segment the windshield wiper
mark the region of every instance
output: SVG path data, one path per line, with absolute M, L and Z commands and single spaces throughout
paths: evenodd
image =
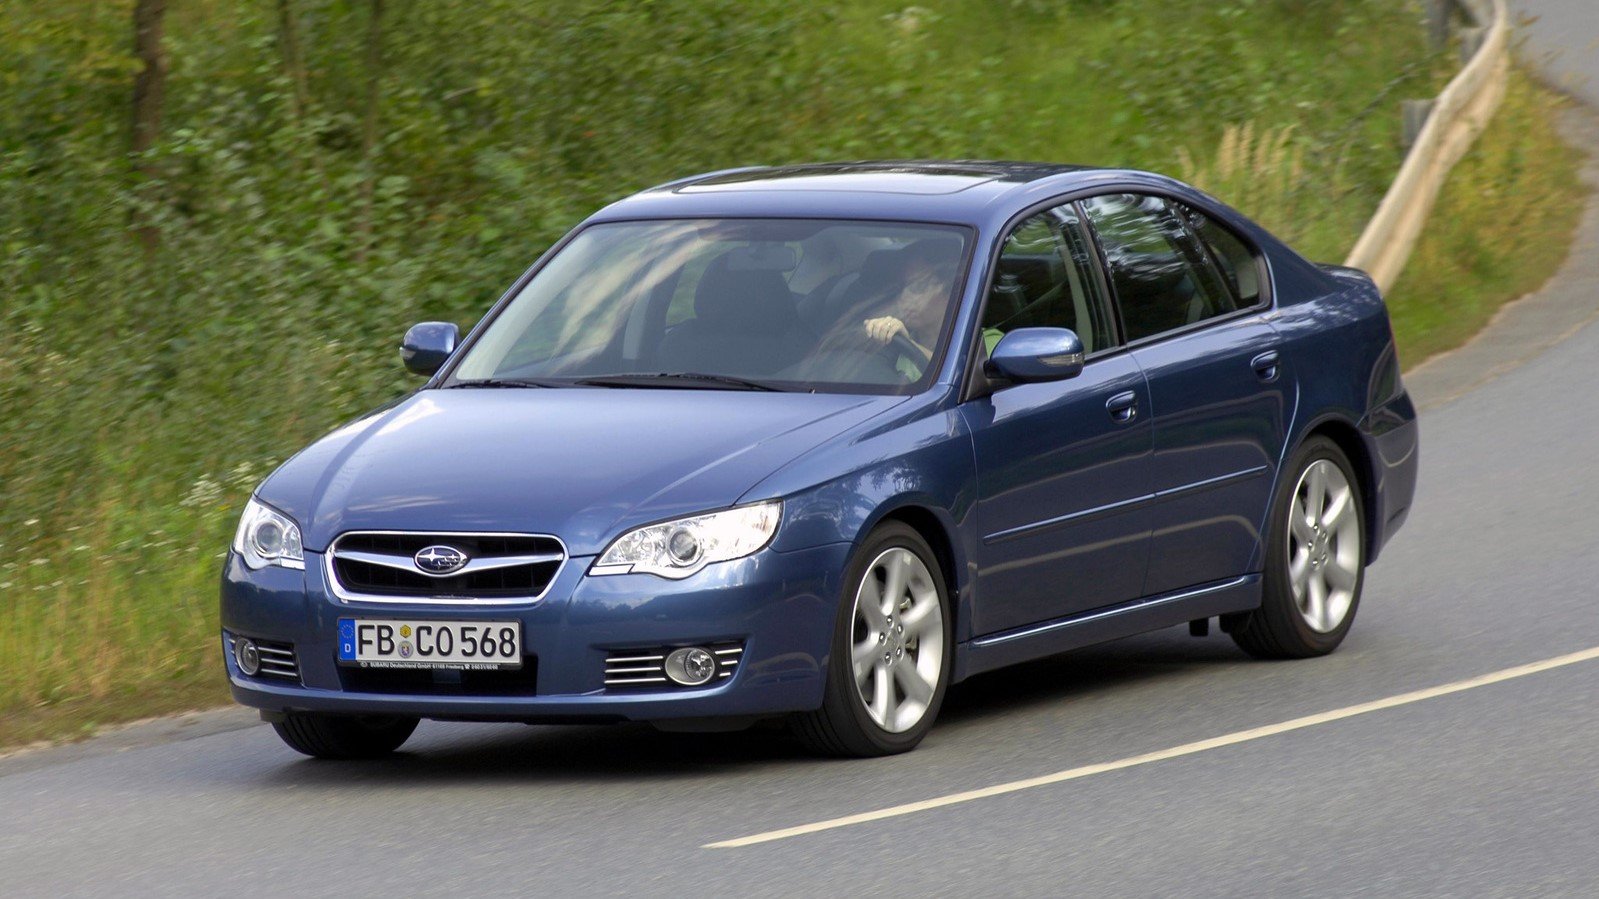
M 549 380 L 510 378 L 486 378 L 463 380 L 447 385 L 443 389 L 472 388 L 541 388 L 567 385 L 571 382 Z
M 579 379 L 573 383 L 585 386 L 618 387 L 645 386 L 726 389 L 779 392 L 780 388 L 761 382 L 733 376 L 692 372 L 658 372 L 654 373 L 622 373 L 602 375 Z

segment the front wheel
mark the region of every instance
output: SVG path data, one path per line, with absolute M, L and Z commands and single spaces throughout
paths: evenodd
M 387 755 L 400 747 L 418 726 L 419 718 L 399 716 L 325 716 L 300 713 L 288 713 L 283 721 L 275 722 L 273 726 L 280 738 L 293 749 L 308 756 L 326 759 L 371 759 Z
M 1343 451 L 1332 441 L 1318 436 L 1307 442 L 1296 454 L 1274 502 L 1267 541 L 1262 606 L 1239 617 L 1230 634 L 1242 649 L 1260 658 L 1300 658 L 1328 654 L 1340 644 L 1352 624 L 1359 603 L 1365 564 L 1365 517 L 1360 485 Z
M 947 639 L 951 629 L 948 589 L 931 548 L 916 530 L 895 521 L 873 530 L 852 561 L 847 573 L 828 665 L 823 705 L 819 710 L 795 716 L 794 732 L 814 751 L 832 755 L 863 757 L 888 755 L 913 750 L 933 724 L 946 690 L 952 661 Z

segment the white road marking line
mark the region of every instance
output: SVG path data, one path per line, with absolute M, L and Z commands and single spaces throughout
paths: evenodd
M 1458 681 L 1375 700 L 1112 761 L 1082 766 L 1036 777 L 1009 782 L 857 814 L 706 844 L 701 849 L 738 848 L 896 817 L 1055 784 L 1216 749 L 1482 687 L 1599 658 L 1599 646 L 1584 650 L 1509 668 Z

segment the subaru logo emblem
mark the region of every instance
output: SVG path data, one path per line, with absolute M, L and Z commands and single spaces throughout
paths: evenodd
M 469 557 L 463 551 L 447 545 L 433 545 L 424 548 L 415 554 L 413 561 L 416 567 L 424 573 L 435 575 L 444 575 L 458 571 L 468 563 Z

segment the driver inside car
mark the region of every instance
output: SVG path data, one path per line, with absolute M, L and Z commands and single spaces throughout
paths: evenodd
M 925 366 L 932 356 L 940 325 L 945 315 L 956 259 L 940 240 L 923 240 L 896 252 L 897 277 L 889 278 L 856 309 L 864 315 L 859 326 L 867 340 L 874 345 L 888 347 L 898 336 L 903 336 L 895 363 L 895 368 L 909 380 L 919 379 Z

